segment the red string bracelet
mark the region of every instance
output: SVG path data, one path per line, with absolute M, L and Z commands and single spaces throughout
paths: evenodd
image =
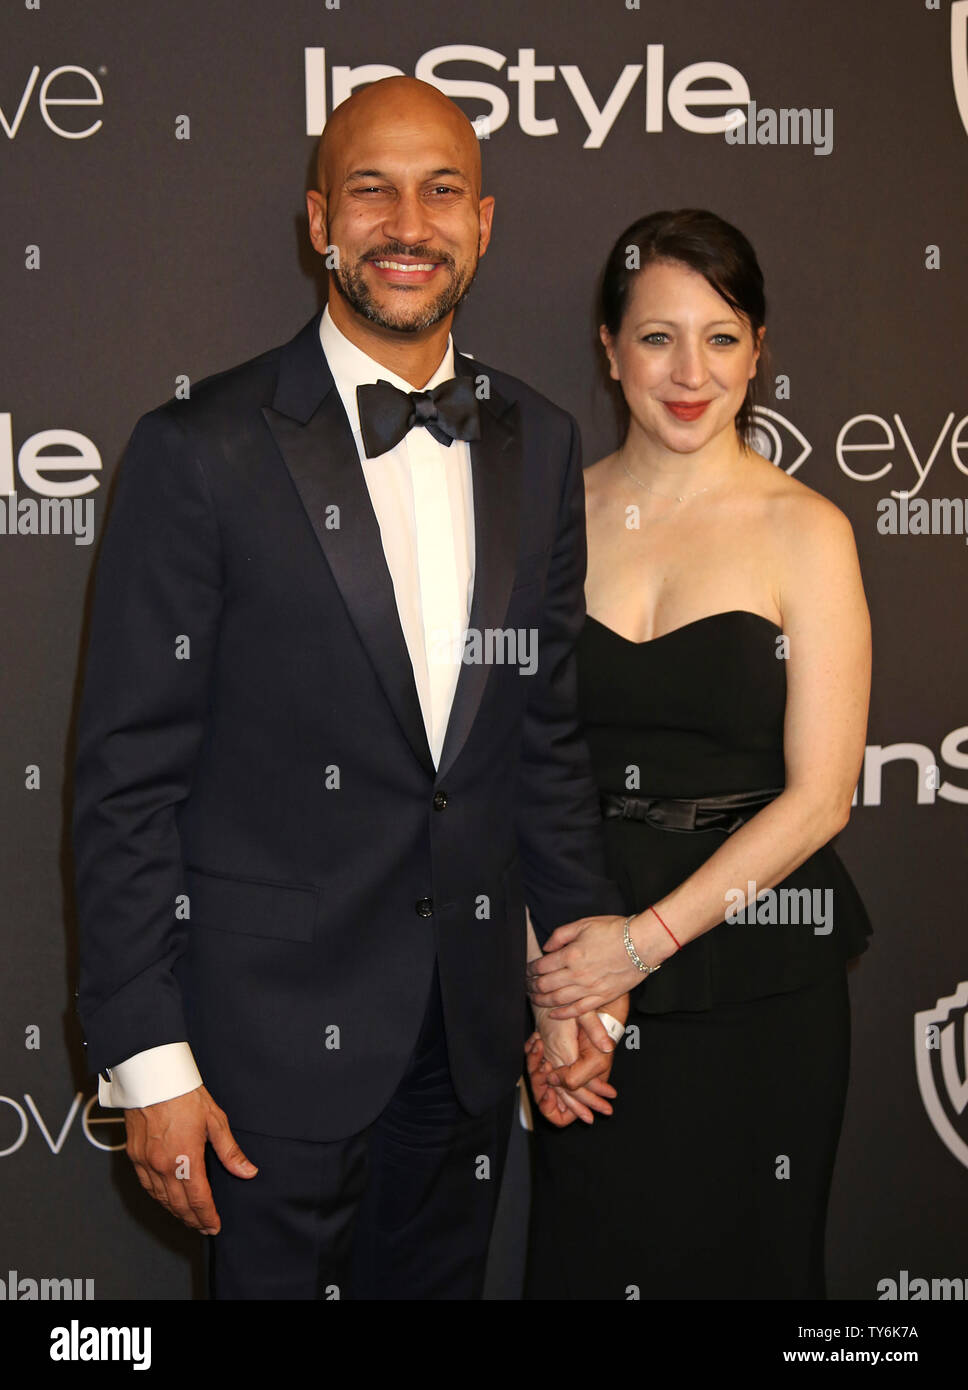
M 681 949 L 680 943 L 676 939 L 674 935 L 659 915 L 654 906 L 650 906 L 648 910 L 652 912 L 676 945 L 677 949 Z

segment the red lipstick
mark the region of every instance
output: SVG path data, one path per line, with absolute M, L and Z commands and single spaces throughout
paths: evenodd
M 674 401 L 663 401 L 664 406 L 678 419 L 684 421 L 693 421 L 699 419 L 711 402 L 707 400 L 696 402 Z

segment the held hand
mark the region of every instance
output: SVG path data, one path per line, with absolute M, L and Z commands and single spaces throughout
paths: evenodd
M 548 1075 L 553 1068 L 545 1055 L 540 1033 L 536 1030 L 525 1044 L 526 1066 L 532 1097 L 539 1110 L 549 1122 L 562 1129 L 573 1123 L 578 1116 L 576 1111 L 567 1105 L 560 1091 L 548 1084 Z
M 578 1117 L 590 1123 L 593 1117 L 583 1098 L 577 1096 L 569 1097 L 548 1087 L 547 1075 L 556 1066 L 567 1066 L 579 1059 L 579 1028 L 574 1020 L 555 1021 L 548 1018 L 548 1010 L 534 1009 L 537 1032 L 526 1046 L 528 1071 L 535 1100 L 543 1114 L 553 1123 L 568 1124 Z
M 528 964 L 529 991 L 534 1005 L 548 1009 L 552 1020 L 570 1019 L 597 1010 L 642 982 L 643 975 L 629 957 L 624 944 L 624 917 L 602 916 L 581 919 L 557 928 L 545 943 L 545 953 Z
M 184 1224 L 205 1234 L 217 1234 L 221 1226 L 206 1175 L 204 1153 L 207 1138 L 225 1169 L 237 1177 L 251 1178 L 259 1171 L 242 1152 L 230 1130 L 226 1116 L 202 1085 L 183 1095 L 145 1107 L 125 1109 L 128 1153 L 143 1188 Z
M 612 1043 L 595 1011 L 578 1018 L 580 1058 L 569 1066 L 556 1066 L 548 1075 L 549 1084 L 572 1092 L 586 1085 L 600 1095 L 609 1094 L 614 1098 L 616 1092 L 608 1082 L 616 1047 L 622 1045 Z M 630 996 L 626 993 L 608 1004 L 603 1010 L 624 1025 L 630 1009 Z M 606 1038 L 612 1050 L 601 1051 L 601 1037 Z
M 535 1101 L 545 1118 L 560 1127 L 572 1123 L 576 1116 L 588 1124 L 593 1122 L 593 1111 L 607 1115 L 613 1112 L 608 1098 L 614 1098 L 617 1092 L 606 1082 L 615 1047 L 596 1014 L 592 1013 L 578 1020 L 579 1028 L 573 1021 L 557 1022 L 549 1018 L 546 1010 L 534 1010 L 539 1027 L 526 1046 L 528 1075 Z M 570 1085 L 565 1086 L 549 1084 L 552 1076 L 559 1071 L 569 1076 Z M 628 1009 L 616 1001 L 617 1015 L 623 1022 Z M 576 1031 L 562 1034 L 562 1028 Z
M 551 1068 L 540 1033 L 536 1031 L 526 1044 L 527 1068 L 533 1096 L 544 1117 L 559 1127 L 565 1127 L 578 1118 L 589 1124 L 594 1123 L 591 1107 L 606 1115 L 613 1113 L 608 1101 L 618 1094 L 606 1080 L 612 1059 L 610 1055 L 599 1052 L 583 1035 L 582 1054 L 570 1068 Z M 559 1075 L 570 1076 L 574 1072 L 576 1076 L 571 1088 L 551 1084 L 550 1079 L 557 1071 Z M 580 1068 L 583 1083 L 576 1078 Z
M 593 1123 L 592 1107 L 604 1114 L 612 1113 L 607 1099 L 617 1094 L 601 1077 L 594 1077 L 584 1086 L 578 1086 L 572 1091 L 550 1085 L 548 1078 L 553 1069 L 548 1059 L 540 1032 L 536 1031 L 525 1045 L 527 1071 L 533 1098 L 540 1111 L 550 1123 L 563 1128 L 579 1119 L 588 1124 Z M 610 1058 L 596 1051 L 596 1058 L 604 1058 L 605 1067 L 610 1066 Z M 583 1065 L 580 1056 L 573 1066 Z M 586 1040 L 584 1047 L 590 1047 Z

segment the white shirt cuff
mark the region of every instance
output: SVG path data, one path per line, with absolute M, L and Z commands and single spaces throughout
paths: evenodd
M 598 1011 L 598 1016 L 613 1042 L 618 1043 L 624 1038 L 625 1029 L 625 1025 L 606 1012 Z
M 103 1108 L 139 1108 L 173 1098 L 195 1089 L 203 1083 L 187 1041 L 160 1045 L 143 1051 L 105 1071 L 109 1080 L 98 1074 L 98 1101 Z

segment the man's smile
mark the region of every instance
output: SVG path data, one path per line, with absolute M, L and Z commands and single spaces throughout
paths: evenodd
M 373 258 L 368 261 L 383 279 L 391 283 L 426 284 L 442 264 L 441 262 L 409 260 L 394 258 Z

